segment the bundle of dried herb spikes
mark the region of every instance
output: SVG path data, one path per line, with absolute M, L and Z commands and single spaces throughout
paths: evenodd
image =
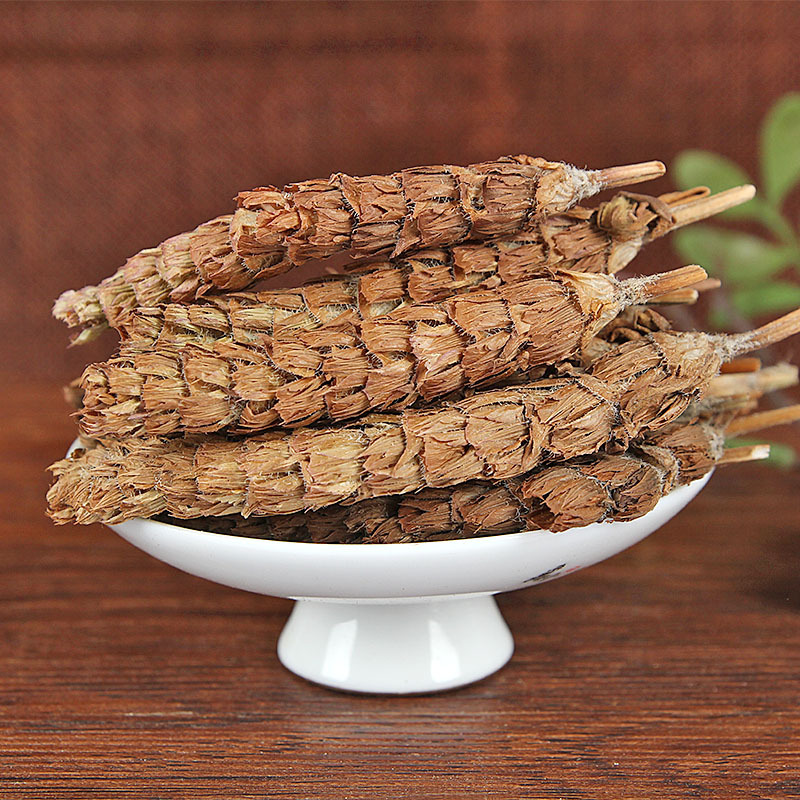
M 502 533 L 534 526 L 558 530 L 605 519 L 629 519 L 648 511 L 663 494 L 719 463 L 760 454 L 722 455 L 723 431 L 759 416 L 737 418 L 764 391 L 796 380 L 790 367 L 749 371 L 716 376 L 725 363 L 800 330 L 800 311 L 745 335 L 722 336 L 674 331 L 660 315 L 637 304 L 660 301 L 691 302 L 706 275 L 699 266 L 621 281 L 614 277 L 647 241 L 750 199 L 752 186 L 710 196 L 705 188 L 653 197 L 623 191 L 592 209 L 576 205 L 598 191 L 660 176 L 660 162 L 589 171 L 522 155 L 465 167 L 425 167 L 361 179 L 345 175 L 241 193 L 237 210 L 137 255 L 101 285 L 61 295 L 53 312 L 88 340 L 108 326 L 118 329 L 122 342 L 112 360 L 86 368 L 79 390 L 70 388 L 89 447 L 52 466 L 56 479 L 47 497 L 55 522 L 114 522 L 163 514 L 248 535 L 316 541 L 390 542 Z M 345 275 L 316 281 L 295 290 L 233 292 L 312 258 L 325 258 L 340 252 L 372 258 L 354 262 Z
M 358 303 L 364 312 L 377 313 L 383 304 L 391 304 L 403 296 L 415 302 L 434 302 L 474 288 L 492 288 L 503 283 L 513 283 L 557 269 L 616 274 L 632 260 L 644 244 L 678 228 L 719 213 L 753 197 L 752 186 L 741 186 L 710 197 L 704 188 L 654 197 L 624 192 L 592 209 L 579 207 L 533 221 L 513 236 L 427 249 L 387 260 L 365 259 L 352 262 L 347 270 L 362 275 L 358 295 L 348 297 L 348 304 Z M 78 330 L 74 343 L 89 341 L 108 327 L 118 327 L 132 309 L 172 302 L 184 302 L 225 289 L 242 289 L 267 276 L 262 272 L 245 273 L 239 281 L 220 280 L 212 265 L 234 258 L 229 230 L 232 217 L 220 217 L 132 257 L 124 267 L 98 285 L 65 292 L 54 305 L 55 316 Z M 307 293 L 313 297 L 315 282 Z
M 715 466 L 767 457 L 768 446 L 724 448 L 724 435 L 747 432 L 800 420 L 800 406 L 792 406 L 742 417 L 725 426 L 723 414 L 704 420 L 699 417 L 669 427 L 632 445 L 626 453 L 586 456 L 532 471 L 528 476 L 504 481 L 473 481 L 448 489 L 426 489 L 418 493 L 378 498 L 346 506 L 336 506 L 315 512 L 267 517 L 234 515 L 177 522 L 166 514 L 158 517 L 163 521 L 243 536 L 298 541 L 341 543 L 393 543 L 486 536 L 541 528 L 556 532 L 607 520 L 626 521 L 645 515 L 671 489 L 700 478 Z
M 84 375 L 83 432 L 95 437 L 153 433 L 232 431 L 249 432 L 280 426 L 307 425 L 322 419 L 337 421 L 360 416 L 369 411 L 405 408 L 417 402 L 455 396 L 470 387 L 489 387 L 580 355 L 594 336 L 625 308 L 658 295 L 697 283 L 706 276 L 700 267 L 689 267 L 669 273 L 621 282 L 610 276 L 563 272 L 494 289 L 471 292 L 436 304 L 403 303 L 388 313 L 367 319 L 354 309 L 321 326 L 274 330 L 274 309 L 250 298 L 215 303 L 215 320 L 195 332 L 170 326 L 162 309 L 134 312 L 128 337 L 116 359 L 89 367 Z M 257 314 L 264 311 L 264 324 L 259 325 Z

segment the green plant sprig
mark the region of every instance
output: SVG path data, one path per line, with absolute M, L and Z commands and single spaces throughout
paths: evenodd
M 768 236 L 760 236 L 708 224 L 690 226 L 674 233 L 674 246 L 684 262 L 702 264 L 711 275 L 723 279 L 723 288 L 710 312 L 711 323 L 718 328 L 746 328 L 751 326 L 752 318 L 764 314 L 784 312 L 800 305 L 800 230 L 792 224 L 784 209 L 786 199 L 800 184 L 800 93 L 794 92 L 781 97 L 768 112 L 761 126 L 760 159 L 761 190 L 755 199 L 720 214 L 721 219 L 755 222 L 765 229 Z M 722 155 L 702 150 L 687 150 L 679 154 L 672 166 L 678 187 L 684 189 L 703 184 L 716 193 L 740 184 L 755 183 L 740 166 Z M 770 464 L 788 469 L 798 461 L 796 451 L 785 443 L 771 443 Z M 734 444 L 755 443 L 750 440 L 738 440 Z
M 727 288 L 726 302 L 719 303 L 712 313 L 712 323 L 719 327 L 740 326 L 745 321 L 762 314 L 782 312 L 800 305 L 800 285 L 790 279 L 800 277 L 800 233 L 787 217 L 783 208 L 786 198 L 800 184 L 800 92 L 782 96 L 767 114 L 761 128 L 760 151 L 761 192 L 751 201 L 723 213 L 722 219 L 757 222 L 770 234 L 769 238 L 706 224 L 689 227 L 675 233 L 675 247 L 684 260 L 702 264 L 710 273 L 722 278 Z M 679 154 L 673 166 L 679 188 L 705 185 L 715 192 L 753 181 L 739 165 L 719 154 L 698 150 L 688 150 Z

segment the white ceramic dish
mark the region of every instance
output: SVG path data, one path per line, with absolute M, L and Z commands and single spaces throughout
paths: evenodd
M 127 541 L 153 556 L 188 573 L 239 589 L 297 600 L 278 642 L 278 657 L 287 668 L 308 680 L 342 690 L 378 693 L 417 693 L 449 689 L 479 680 L 504 666 L 513 652 L 513 638 L 491 595 L 559 578 L 614 555 L 649 535 L 685 507 L 707 483 L 709 475 L 663 497 L 651 512 L 634 521 L 601 523 L 557 533 L 539 531 L 451 541 L 374 545 L 292 543 L 215 534 L 147 520 L 136 520 L 109 526 Z

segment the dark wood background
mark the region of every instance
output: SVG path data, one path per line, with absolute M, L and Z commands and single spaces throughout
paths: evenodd
M 91 348 L 66 351 L 64 328 L 48 317 L 51 304 L 60 291 L 100 280 L 137 251 L 231 208 L 233 195 L 242 188 L 327 175 L 336 170 L 363 174 L 428 163 L 464 163 L 524 151 L 594 167 L 653 158 L 669 162 L 686 147 L 709 148 L 733 157 L 756 175 L 757 129 L 764 113 L 779 95 L 799 87 L 800 6 L 795 2 L 733 2 L 214 3 L 3 4 L 0 31 L 0 254 L 0 338 L 5 366 L 15 373 L 65 381 L 110 350 L 112 338 Z M 643 255 L 639 266 L 678 266 L 669 242 L 660 242 Z M 664 190 L 671 185 L 666 178 L 652 187 Z
M 137 250 L 228 209 L 238 189 L 348 171 L 361 174 L 442 161 L 464 163 L 515 151 L 539 154 L 594 167 L 651 158 L 671 159 L 688 146 L 726 153 L 756 175 L 757 130 L 773 100 L 799 85 L 800 4 L 793 2 L 294 3 L 11 4 L 0 5 L 0 415 L 0 796 L 12 798 L 156 797 L 339 798 L 773 798 L 800 797 L 799 697 L 800 616 L 797 475 L 748 466 L 727 468 L 680 518 L 636 548 L 586 572 L 501 599 L 519 647 L 509 668 L 474 687 L 436 697 L 393 700 L 337 695 L 295 679 L 278 665 L 274 643 L 290 604 L 224 589 L 166 568 L 100 528 L 55 530 L 43 516 L 44 466 L 61 454 L 73 432 L 58 387 L 113 347 L 111 336 L 89 348 L 66 350 L 66 331 L 48 315 L 58 292 L 102 279 Z M 668 242 L 658 242 L 637 263 L 642 269 L 679 264 Z

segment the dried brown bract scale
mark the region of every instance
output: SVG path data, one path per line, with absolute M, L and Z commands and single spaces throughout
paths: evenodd
M 157 339 L 142 334 L 162 311 L 136 313 L 130 327 L 139 331 L 129 345 L 123 342 L 119 358 L 89 367 L 84 374 L 83 432 L 94 437 L 227 431 L 237 433 L 355 418 L 370 411 L 403 408 L 421 400 L 429 402 L 445 396 L 454 398 L 469 387 L 485 387 L 532 374 L 533 370 L 578 356 L 622 308 L 705 278 L 701 267 L 687 267 L 667 273 L 619 282 L 612 276 L 565 272 L 451 298 L 438 304 L 405 304 L 382 316 L 366 319 L 354 311 L 340 314 L 319 328 L 307 329 L 307 316 L 301 311 L 296 327 L 284 323 L 276 333 L 275 305 L 269 305 L 264 329 L 250 328 L 246 337 L 237 323 L 238 316 L 253 321 L 259 306 L 242 309 L 234 298 L 224 309 L 222 301 L 207 309 L 206 326 L 192 339 L 187 339 L 185 326 L 176 337 L 169 336 L 174 327 L 159 326 Z M 339 296 L 343 308 L 349 296 Z M 171 313 L 186 316 L 180 307 Z
M 304 428 L 290 432 L 273 432 L 235 442 L 211 435 L 200 442 L 159 438 L 122 440 L 58 462 L 51 468 L 58 478 L 48 493 L 51 517 L 58 522 L 119 521 L 167 512 L 179 518 L 240 513 L 245 516 L 291 513 L 376 497 L 415 492 L 427 486 L 444 487 L 482 479 L 503 480 L 525 474 L 549 460 L 565 460 L 613 446 L 625 448 L 632 439 L 662 428 L 677 419 L 693 399 L 702 396 L 722 362 L 800 331 L 800 309 L 752 332 L 728 336 L 664 331 L 622 344 L 593 364 L 589 373 L 541 380 L 522 387 L 488 391 L 450 405 L 367 417 L 358 423 L 327 429 Z
M 81 378 L 76 378 L 62 388 L 62 394 L 65 401 L 73 410 L 80 410 L 83 406 L 83 397 L 84 393 L 81 384 Z
M 599 331 L 597 335 L 585 346 L 573 363 L 577 366 L 585 369 L 616 346 L 622 343 L 635 340 L 656 332 L 670 330 L 672 326 L 670 321 L 651 307 L 638 305 L 633 305 L 626 309 Z
M 415 494 L 376 498 L 345 507 L 333 507 L 313 512 L 274 517 L 244 517 L 237 515 L 180 522 L 163 514 L 162 521 L 216 533 L 299 542 L 375 544 L 431 541 L 492 535 L 540 529 L 557 532 L 606 521 L 628 521 L 646 514 L 670 490 L 698 479 L 716 465 L 763 457 L 763 452 L 747 452 L 749 448 L 723 449 L 724 436 L 800 421 L 800 404 L 737 418 L 730 424 L 725 417 L 686 420 L 683 424 L 674 424 L 634 444 L 626 454 L 586 456 L 535 470 L 529 475 L 500 482 L 474 481 L 447 489 L 425 489 Z
M 646 514 L 668 491 L 701 477 L 718 462 L 723 453 L 724 425 L 718 419 L 708 422 L 691 421 L 680 425 L 675 424 L 641 442 L 622 455 L 598 454 L 540 468 L 527 475 L 502 482 L 476 481 L 445 489 L 425 489 L 415 494 L 372 499 L 344 507 L 331 507 L 320 511 L 276 517 L 243 517 L 239 515 L 179 522 L 164 514 L 163 520 L 198 529 L 248 537 L 320 543 L 398 543 L 474 537 L 541 529 L 557 532 L 605 521 L 628 521 Z M 798 418 L 796 407 L 793 414 L 784 412 L 782 421 Z
M 357 256 L 384 253 L 398 256 L 410 250 L 449 245 L 463 241 L 503 238 L 522 230 L 534 219 L 565 210 L 604 189 L 651 179 L 665 173 L 660 161 L 588 172 L 560 162 L 522 155 L 462 167 L 454 165 L 409 168 L 393 174 L 356 177 L 337 172 L 328 179 L 316 179 L 288 185 L 281 190 L 271 186 L 241 193 L 231 227 L 234 249 L 243 256 L 282 252 L 290 264 L 298 264 L 312 258 L 325 258 L 345 250 Z
M 72 342 L 78 344 L 92 339 L 133 308 L 195 299 L 211 291 L 242 289 L 262 279 L 285 272 L 309 258 L 351 249 L 355 254 L 388 251 L 402 242 L 407 250 L 415 236 L 433 245 L 432 231 L 437 230 L 434 243 L 451 244 L 467 238 L 457 230 L 471 230 L 473 238 L 498 238 L 506 228 L 514 232 L 549 209 L 560 211 L 605 188 L 641 182 L 664 174 L 663 163 L 649 162 L 589 172 L 565 164 L 522 156 L 464 167 L 422 167 L 387 176 L 354 177 L 336 174 L 329 181 L 315 180 L 287 186 L 282 192 L 272 187 L 240 194 L 237 214 L 217 218 L 135 255 L 117 272 L 97 285 L 64 292 L 55 303 L 53 316 L 80 330 Z M 398 231 L 386 246 L 375 248 L 384 231 Z M 459 187 L 458 196 L 447 198 L 447 186 L 454 181 Z M 360 246 L 365 236 L 371 243 L 365 250 Z M 393 196 L 391 186 L 401 187 Z

